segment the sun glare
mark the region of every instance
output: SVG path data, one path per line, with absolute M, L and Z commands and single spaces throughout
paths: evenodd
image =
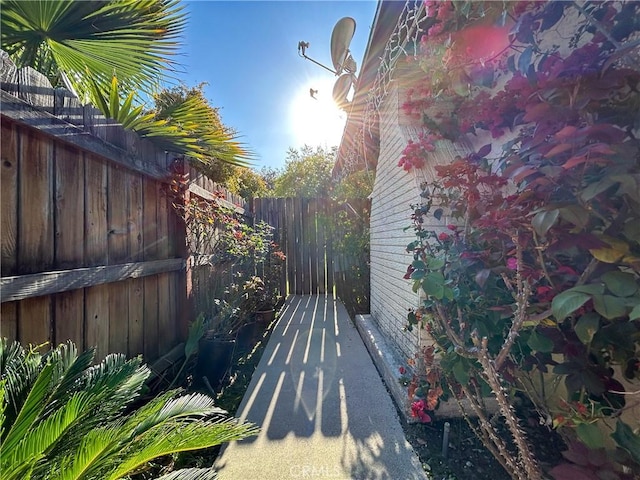
M 303 145 L 331 147 L 339 145 L 346 119 L 346 114 L 335 105 L 332 96 L 332 91 L 336 78 L 329 76 L 323 79 L 313 80 L 303 84 L 292 99 L 290 107 L 290 128 L 294 135 L 298 147 Z M 310 94 L 310 89 L 314 90 L 314 99 Z

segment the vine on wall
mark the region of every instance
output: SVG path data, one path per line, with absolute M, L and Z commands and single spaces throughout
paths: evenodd
M 418 324 L 430 331 L 441 358 L 439 368 L 450 393 L 467 397 L 480 420 L 478 434 L 514 478 L 542 478 L 543 473 L 513 411 L 515 393 L 525 394 L 537 408 L 543 421 L 558 431 L 570 447 L 565 462 L 549 472 L 555 478 L 624 478 L 640 468 L 640 442 L 638 418 L 628 420 L 626 413 L 640 402 L 640 134 L 639 6 L 638 2 L 506 2 L 426 1 L 427 14 L 418 62 L 429 74 L 410 92 L 403 109 L 422 122 L 425 132 L 419 141 L 408 144 L 398 165 L 408 171 L 424 166 L 437 152 L 437 139 L 457 141 L 490 137 L 488 144 L 446 166 L 435 166 L 438 177 L 422 187 L 423 202 L 413 206 L 412 227 L 417 237 L 406 249 L 414 255 L 405 277 L 426 294 L 423 306 L 408 315 L 409 329 Z M 488 420 L 480 398 L 489 391 L 496 399 L 519 453 L 515 458 Z M 446 215 L 453 219 L 449 234 L 423 229 L 426 215 L 440 219 Z M 429 397 L 429 384 L 441 385 L 433 380 L 422 389 L 423 399 Z M 562 388 L 548 389 L 554 380 L 561 380 Z M 590 464 L 599 454 L 604 460 L 597 465 Z

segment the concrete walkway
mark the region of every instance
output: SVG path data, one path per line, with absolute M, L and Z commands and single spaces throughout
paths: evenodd
M 288 299 L 238 411 L 238 417 L 261 426 L 261 433 L 256 437 L 229 444 L 214 464 L 221 480 L 349 479 L 376 480 L 400 480 L 425 479 L 419 460 L 406 440 L 394 405 L 357 331 L 342 304 L 329 296 L 293 296 Z

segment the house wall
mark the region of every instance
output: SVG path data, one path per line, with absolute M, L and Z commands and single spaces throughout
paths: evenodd
M 411 259 L 411 255 L 406 252 L 406 245 L 412 241 L 413 231 L 403 231 L 410 223 L 410 204 L 419 202 L 419 190 L 413 177 L 396 165 L 407 142 L 403 131 L 398 122 L 398 85 L 394 84 L 381 107 L 380 114 L 380 152 L 374 187 L 371 195 L 372 205 L 370 225 L 371 271 L 371 313 L 382 333 L 408 358 L 415 353 L 418 343 L 418 336 L 416 332 L 407 332 L 402 329 L 406 325 L 407 309 L 418 306 L 419 296 L 412 292 L 410 282 L 402 278 Z
M 418 307 L 421 303 L 419 293 L 412 292 L 412 282 L 403 278 L 413 257 L 406 251 L 406 246 L 415 239 L 414 233 L 411 227 L 411 205 L 421 202 L 420 183 L 432 181 L 436 176 L 434 165 L 450 163 L 457 155 L 466 155 L 472 146 L 464 144 L 454 144 L 445 140 L 438 142 L 436 153 L 422 169 L 407 172 L 397 165 L 403 151 L 410 140 L 417 140 L 422 128 L 419 121 L 405 116 L 402 110 L 411 82 L 406 79 L 424 73 L 409 65 L 401 65 L 396 68 L 389 92 L 380 109 L 380 152 L 373 191 L 371 195 L 372 202 L 370 239 L 371 245 L 371 314 L 383 334 L 407 358 L 414 356 L 419 346 L 431 343 L 428 334 L 423 330 L 416 329 L 412 332 L 405 331 L 408 309 Z M 439 221 L 432 217 L 426 227 L 436 231 L 445 230 L 450 221 L 446 216 Z

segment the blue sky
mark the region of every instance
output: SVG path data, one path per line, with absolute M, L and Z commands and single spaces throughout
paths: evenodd
M 330 40 L 333 27 L 340 18 L 350 16 L 356 20 L 356 29 L 350 50 L 360 69 L 376 8 L 376 0 L 344 1 L 208 1 L 185 0 L 185 5 L 189 15 L 182 52 L 178 60 L 184 71 L 177 77 L 190 87 L 206 81 L 205 93 L 213 106 L 220 107 L 223 123 L 238 130 L 242 140 L 256 155 L 255 168 L 264 166 L 283 167 L 288 147 L 300 148 L 304 144 L 329 146 L 338 144 L 346 116 L 334 106 L 331 96 L 335 75 L 298 56 L 297 45 L 302 40 L 311 43 L 306 55 L 331 67 Z M 318 89 L 317 101 L 309 96 L 309 88 Z

